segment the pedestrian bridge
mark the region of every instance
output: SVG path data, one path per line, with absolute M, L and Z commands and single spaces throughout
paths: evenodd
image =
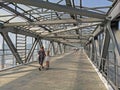
M 0 90 L 108 90 L 103 82 L 100 78 L 98 74 L 95 70 L 85 52 L 83 52 L 77 51 L 79 52 L 74 52 L 66 53 L 62 55 L 53 57 L 51 57 L 50 62 L 50 68 L 49 70 L 45 70 L 39 71 L 38 68 L 39 66 L 37 62 L 29 63 L 31 64 L 24 65 L 11 69 L 0 72 Z
M 111 90 L 113 87 L 113 90 L 120 90 L 120 0 L 0 0 L 0 90 Z M 38 61 L 37 63 L 38 56 L 38 52 L 41 46 L 44 46 L 45 52 L 50 51 L 51 60 L 50 61 L 50 69 L 41 71 L 38 70 Z

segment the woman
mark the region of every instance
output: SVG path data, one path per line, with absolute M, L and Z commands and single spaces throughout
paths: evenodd
M 39 63 L 40 65 L 39 70 L 43 69 L 44 67 L 43 66 L 43 62 L 46 55 L 44 49 L 43 45 L 38 52 L 39 58 Z

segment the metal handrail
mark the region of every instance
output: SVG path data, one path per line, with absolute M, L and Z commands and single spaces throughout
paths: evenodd
M 110 83 L 110 84 L 115 90 L 118 90 L 119 87 L 119 85 L 118 85 L 119 83 L 117 82 L 117 83 L 113 82 L 110 77 L 108 77 L 107 73 L 108 74 L 108 71 L 106 72 L 107 74 L 106 75 L 104 71 L 100 71 L 101 73 L 107 79 L 108 83 Z M 109 67 L 108 66 L 109 66 L 109 64 L 111 64 L 114 65 L 114 67 L 117 67 L 117 69 L 120 68 L 120 65 L 115 64 L 115 63 L 111 62 L 113 59 L 110 59 L 109 60 L 105 58 L 102 58 L 101 56 L 99 56 L 96 54 L 96 58 L 101 59 L 101 60 L 106 60 L 107 63 L 108 63 L 107 66 L 109 70 Z M 116 71 L 114 71 L 115 75 L 119 75 L 119 73 L 118 72 L 116 73 Z M 92 55 L 92 57 L 95 56 L 95 54 Z M 102 68 L 103 68 L 103 67 Z M 103 69 L 102 70 L 103 70 Z M 117 85 L 116 85 L 117 84 Z
M 9 54 L 4 53 L 6 54 L 2 54 L 0 55 L 1 59 L 2 60 L 4 56 L 4 60 L 6 61 L 10 60 L 8 61 L 11 61 L 11 62 L 7 64 L 7 65 L 12 63 L 12 59 L 15 59 L 14 55 L 12 53 L 12 52 Z M 6 67 L 2 69 L 1 67 L 0 71 L 1 71 L 12 68 L 16 67 L 20 65 L 22 65 L 22 64 L 18 64 L 17 66 L 16 64 L 14 65 L 12 67 L 12 65 L 9 67 L 4 66 Z M 7 50 L 4 50 L 5 51 L 10 51 L 10 49 L 5 49 Z M 36 51 L 35 49 L 36 53 L 34 54 L 37 54 L 37 49 Z M 23 64 L 27 64 L 28 63 L 23 63 Z M 2 51 L 3 52 L 3 50 L 1 50 L 0 51 Z M 4 64 L 5 66 L 6 64 L 7 63 Z M 17 54 L 19 53 L 14 53 Z M 29 50 L 28 48 L 27 50 Z M 35 61 L 37 61 L 36 59 Z M 34 62 L 33 60 L 32 62 Z M 2 66 L 2 63 L 1 64 Z
M 116 64 L 110 61 L 111 60 L 113 59 L 109 59 L 109 63 L 113 64 L 114 65 L 119 67 L 120 69 L 120 65 L 116 65 Z M 100 59 L 108 61 L 108 59 L 104 58 L 103 58 L 100 56 L 97 57 L 100 58 Z

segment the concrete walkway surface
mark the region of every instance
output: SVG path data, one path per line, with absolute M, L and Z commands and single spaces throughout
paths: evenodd
M 82 53 L 78 51 L 79 52 L 73 53 L 74 52 L 63 54 L 65 55 L 56 56 L 51 58 L 50 69 L 48 70 L 39 71 L 38 68 L 38 63 L 36 62 L 32 63 L 28 65 L 17 67 L 16 68 L 0 72 L 0 90 L 107 90 L 104 85 L 102 81 L 100 79 L 98 75 L 90 63 L 85 53 Z

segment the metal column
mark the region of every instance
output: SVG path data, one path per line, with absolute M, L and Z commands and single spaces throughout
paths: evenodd
M 56 55 L 55 51 L 55 47 L 53 42 L 52 41 L 50 42 L 53 48 L 53 52 L 55 56 Z
M 1 33 L 3 37 L 10 49 L 13 54 L 14 55 L 16 59 L 19 64 L 22 64 L 23 62 L 20 57 L 17 51 L 17 50 L 13 44 L 9 36 L 8 37 L 8 32 L 1 32 Z
M 58 44 L 60 52 L 60 54 L 62 54 L 62 50 L 61 45 L 59 42 Z
M 36 46 L 39 41 L 39 38 L 35 38 L 35 40 L 30 51 L 29 52 L 27 57 L 25 61 L 25 63 L 30 61 L 31 58 Z
M 106 61 L 105 62 L 104 58 L 105 60 L 108 53 L 108 49 L 110 41 L 110 35 L 106 29 L 105 27 L 105 35 L 103 43 L 102 51 L 101 52 L 101 56 L 102 58 L 100 62 L 100 70 L 104 71 L 104 69 Z

